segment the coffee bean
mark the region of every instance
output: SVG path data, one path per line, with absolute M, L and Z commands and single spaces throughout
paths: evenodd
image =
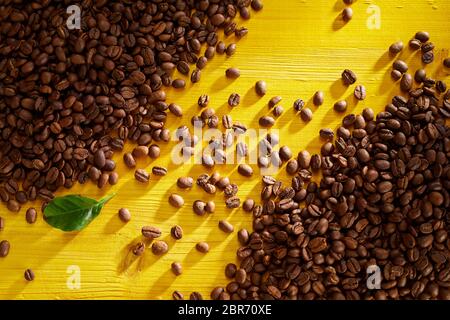
M 10 248 L 10 243 L 6 240 L 2 240 L 0 243 L 0 257 L 5 257 L 9 254 Z
M 310 166 L 311 161 L 311 157 L 310 153 L 306 150 L 304 150 L 300 152 L 299 151 L 297 159 L 299 167 L 302 169 L 308 169 Z
M 144 226 L 143 228 L 142 226 L 141 232 L 143 236 L 150 239 L 154 239 L 160 237 L 161 235 L 161 231 L 159 228 L 151 226 Z
M 190 68 L 188 63 L 184 61 L 179 61 L 177 65 L 177 69 L 180 73 L 184 75 L 188 75 L 190 71 Z
M 347 7 L 348 8 L 343 9 L 342 14 L 342 19 L 346 22 L 350 21 L 352 19 L 353 15 L 353 10 L 351 8 Z
M 410 49 L 415 50 L 417 50 L 421 48 L 421 44 L 420 40 L 416 39 L 412 39 L 409 41 L 409 45 Z
M 252 0 L 251 2 L 251 6 L 253 10 L 258 11 L 259 11 L 263 8 L 263 4 L 262 0 Z
M 430 51 L 423 53 L 422 58 L 422 62 L 425 64 L 429 64 L 433 62 L 434 60 L 434 55 L 433 51 Z
M 232 233 L 234 230 L 234 228 L 232 224 L 225 220 L 220 220 L 218 225 L 221 230 L 226 233 Z
M 131 219 L 131 214 L 127 208 L 121 208 L 120 210 L 119 208 L 118 215 L 121 221 L 125 223 L 126 223 L 130 221 Z
M 393 64 L 393 69 L 398 71 L 403 74 L 407 72 L 408 70 L 408 65 L 402 60 L 396 60 Z
M 192 292 L 190 295 L 190 300 L 203 300 L 203 299 L 202 295 L 198 292 Z
M 296 99 L 293 104 L 294 110 L 298 112 L 302 110 L 305 105 L 305 104 L 304 100 L 300 99 Z
M 35 279 L 35 275 L 32 269 L 26 269 L 24 273 L 24 276 L 25 280 L 29 281 L 33 281 Z
M 167 243 L 165 241 L 159 240 L 157 240 L 153 242 L 151 248 L 153 254 L 156 255 L 162 255 L 167 253 L 169 248 Z
M 411 90 L 413 82 L 412 76 L 408 73 L 405 73 L 402 78 L 400 83 L 400 87 L 402 91 L 407 92 L 410 90 Z
M 182 189 L 188 189 L 192 187 L 193 183 L 193 178 L 191 177 L 179 177 L 177 181 L 177 186 Z
M 347 102 L 344 100 L 340 100 L 335 103 L 333 107 L 335 111 L 340 112 L 345 112 L 347 108 Z
M 429 33 L 425 31 L 419 31 L 415 34 L 414 38 L 418 40 L 423 43 L 427 43 L 425 42 L 429 41 L 430 37 Z
M 334 136 L 334 131 L 332 129 L 328 128 L 323 128 L 325 129 L 320 129 L 320 131 L 319 133 L 321 138 L 328 141 L 333 140 Z
M 172 206 L 176 208 L 180 208 L 184 205 L 184 201 L 183 197 L 177 194 L 171 194 L 169 197 L 169 202 Z
M 282 161 L 288 161 L 292 156 L 292 151 L 286 146 L 282 146 L 279 151 L 279 155 Z
M 26 212 L 26 219 L 27 223 L 32 224 L 36 222 L 37 216 L 37 210 L 36 212 L 35 208 L 28 208 Z
M 233 68 L 228 68 L 225 73 L 226 77 L 232 79 L 236 79 L 240 77 L 240 70 L 237 68 L 231 67 Z
M 423 69 L 417 69 L 414 76 L 414 80 L 418 83 L 422 83 L 426 78 L 426 71 Z
M 178 276 L 182 274 L 182 267 L 181 263 L 177 262 L 173 262 L 171 265 L 171 269 L 175 276 Z
M 398 41 L 394 43 L 389 47 L 389 52 L 393 55 L 395 55 L 399 53 L 403 50 L 404 45 L 402 41 Z
M 197 251 L 199 251 L 201 253 L 205 253 L 209 252 L 209 250 L 210 248 L 208 243 L 204 242 L 201 242 L 197 243 L 195 247 Z
M 357 77 L 355 73 L 352 70 L 346 69 L 342 72 L 341 78 L 342 76 L 343 83 L 348 86 L 355 83 L 357 81 Z
M 303 108 L 300 113 L 300 115 L 301 119 L 305 122 L 308 122 L 312 120 L 313 114 L 311 110 L 312 109 L 307 108 Z
M 228 45 L 225 52 L 227 56 L 231 56 L 234 55 L 234 54 L 236 50 L 236 44 L 232 43 Z
M 12 212 L 16 212 L 20 211 L 21 207 L 18 201 L 11 199 L 7 202 L 7 209 Z
M 268 116 L 263 116 L 259 118 L 259 125 L 262 127 L 272 127 L 275 123 L 275 121 L 272 117 Z
M 216 46 L 216 52 L 219 54 L 224 54 L 226 50 L 226 46 L 224 42 L 223 41 L 219 41 Z
M 228 105 L 231 107 L 235 107 L 239 105 L 240 101 L 240 95 L 236 93 L 233 93 L 229 96 L 228 101 Z
M 275 96 L 271 98 L 268 103 L 269 108 L 272 108 L 276 106 L 282 99 L 282 97 L 280 96 Z
M 238 236 L 238 240 L 240 243 L 240 244 L 244 246 L 245 245 L 249 242 L 249 232 L 245 229 L 241 229 L 240 231 L 239 229 L 237 236 Z
M 249 177 L 253 175 L 253 171 L 252 167 L 246 164 L 240 164 L 238 167 L 238 173 L 245 177 Z
M 364 86 L 362 85 L 357 85 L 354 90 L 354 95 L 356 99 L 360 100 L 364 100 L 366 97 L 366 90 Z
M 353 3 L 357 0 L 343 0 L 344 3 L 348 5 L 354 4 Z
M 108 183 L 111 185 L 116 185 L 118 183 L 119 177 L 118 173 L 117 172 L 113 172 L 108 175 Z
M 200 216 L 201 216 L 205 215 L 206 211 L 205 206 L 206 208 L 206 203 L 200 200 L 195 200 L 193 204 L 193 209 L 194 213 Z
M 242 207 L 244 211 L 248 212 L 252 212 L 253 208 L 254 208 L 255 202 L 253 199 L 246 199 L 243 203 Z
M 199 69 L 195 69 L 194 71 L 193 69 L 190 79 L 192 83 L 196 83 L 200 81 L 201 77 L 201 70 Z
M 204 56 L 203 56 L 199 58 L 196 63 L 196 67 L 200 70 L 202 70 L 206 65 L 208 61 L 208 59 Z
M 208 46 L 206 50 L 205 51 L 205 56 L 208 60 L 212 59 L 215 55 L 215 51 L 216 51 L 214 46 Z
M 229 209 L 234 209 L 239 207 L 240 205 L 240 200 L 239 198 L 235 196 L 231 196 L 225 200 L 226 207 Z
M 205 210 L 206 212 L 212 214 L 210 213 L 214 213 L 216 205 L 215 207 L 215 205 L 214 201 L 208 201 L 205 206 Z
M 284 108 L 281 106 L 279 105 L 275 107 L 272 112 L 275 117 L 277 117 L 281 116 L 284 111 Z
M 176 225 L 171 228 L 171 236 L 176 240 L 180 240 L 182 238 L 183 234 L 183 230 L 180 225 Z
M 135 246 L 134 246 L 132 251 L 134 255 L 139 256 L 140 256 L 144 253 L 145 249 L 145 244 L 142 242 L 137 243 Z
M 167 169 L 163 167 L 156 166 L 152 168 L 152 173 L 157 176 L 164 176 L 166 175 L 168 171 Z
M 450 68 L 450 58 L 447 58 L 443 60 L 443 64 L 446 68 Z
M 136 166 L 136 162 L 132 154 L 130 153 L 125 153 L 123 156 L 124 162 L 126 166 L 130 168 L 134 168 Z
M 266 94 L 267 90 L 267 85 L 265 81 L 261 80 L 260 80 L 256 82 L 255 86 L 255 90 L 258 96 L 264 96 Z
M 173 301 L 174 300 L 183 300 L 184 298 L 183 294 L 182 293 L 178 291 L 174 291 L 172 294 Z
M 205 107 L 209 104 L 209 100 L 210 100 L 209 96 L 205 94 L 201 95 L 198 99 L 198 105 L 203 108 L 204 107 Z
M 321 106 L 324 102 L 324 95 L 323 91 L 316 91 L 313 97 L 313 104 L 316 106 Z
M 150 174 L 148 173 L 143 169 L 137 169 L 135 172 L 134 176 L 137 181 L 143 183 L 148 183 L 150 179 Z
M 184 88 L 186 85 L 185 80 L 183 79 L 174 79 L 172 82 L 172 87 L 176 89 Z
M 400 71 L 396 70 L 392 70 L 391 72 L 391 76 L 394 81 L 397 81 L 402 78 L 402 73 Z

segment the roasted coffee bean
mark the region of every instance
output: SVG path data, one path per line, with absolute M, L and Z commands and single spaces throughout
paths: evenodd
M 389 52 L 393 55 L 395 55 L 399 53 L 403 50 L 404 46 L 403 42 L 402 41 L 398 41 L 394 43 L 389 47 Z
M 289 148 L 288 146 L 282 146 L 279 151 L 279 156 L 282 161 L 288 161 L 292 156 L 292 152 Z
M 155 159 L 159 157 L 160 155 L 160 149 L 158 145 L 150 145 L 149 149 L 148 150 L 148 154 L 150 158 Z
M 345 112 L 347 108 L 347 102 L 344 100 L 340 100 L 335 103 L 333 107 L 335 111 L 340 112 Z
M 407 92 L 412 89 L 413 81 L 412 77 L 409 73 L 405 73 L 402 78 L 400 83 L 400 87 L 402 91 Z
M 172 87 L 176 89 L 184 88 L 186 85 L 186 83 L 184 79 L 174 79 L 172 82 Z
M 296 99 L 298 100 L 295 100 L 293 106 L 295 111 L 299 112 L 300 111 L 304 108 L 305 104 L 304 100 L 300 99 Z
M 142 226 L 141 232 L 143 236 L 150 239 L 154 239 L 160 237 L 161 235 L 161 231 L 159 228 L 152 226 L 144 226 L 143 228 Z
M 249 177 L 253 175 L 253 170 L 251 166 L 246 164 L 240 164 L 238 167 L 238 173 L 245 177 Z
M 174 300 L 184 300 L 184 296 L 181 292 L 177 291 L 174 291 L 172 294 L 173 301 Z
M 136 166 L 136 162 L 132 154 L 130 153 L 125 153 L 123 156 L 124 162 L 126 166 L 130 168 L 134 168 Z
M 391 78 L 395 81 L 397 81 L 401 79 L 402 77 L 402 73 L 400 71 L 396 70 L 392 70 L 391 73 Z
M 153 254 L 156 255 L 162 255 L 167 253 L 169 248 L 167 243 L 165 241 L 159 240 L 157 240 L 153 242 L 151 248 Z
M 332 129 L 328 128 L 323 128 L 325 129 L 321 129 L 319 135 L 320 133 L 320 137 L 325 140 L 333 140 L 334 136 L 334 131 Z
M 176 208 L 180 208 L 184 205 L 184 201 L 183 197 L 177 194 L 171 194 L 169 197 L 169 202 L 172 206 Z
M 243 203 L 242 207 L 244 211 L 248 212 L 252 212 L 253 208 L 254 208 L 255 202 L 253 199 L 246 199 Z
M 121 208 L 120 210 L 119 208 L 118 214 L 119 218 L 125 223 L 129 222 L 131 219 L 131 214 L 127 208 Z
M 322 91 L 316 91 L 313 97 L 313 104 L 316 106 L 321 106 L 324 102 L 324 92 Z
M 443 60 L 443 64 L 446 68 L 450 68 L 450 58 L 447 58 Z
M 216 205 L 215 207 L 215 202 L 213 201 L 208 201 L 205 206 L 205 210 L 206 212 L 212 214 L 210 213 L 214 213 L 215 209 Z
M 310 165 L 311 160 L 311 156 L 309 152 L 306 150 L 302 150 L 304 151 L 299 152 L 297 158 L 299 166 L 302 169 L 308 169 Z
M 354 95 L 356 99 L 360 100 L 364 100 L 366 97 L 366 90 L 364 86 L 362 85 L 357 85 L 354 90 Z
M 37 218 L 37 212 L 35 208 L 28 208 L 26 212 L 26 219 L 27 223 L 32 224 L 36 222 Z
M 193 210 L 195 214 L 202 216 L 206 214 L 206 208 L 205 210 L 206 204 L 206 203 L 200 200 L 195 200 L 193 204 Z
M 150 174 L 148 173 L 143 169 L 137 169 L 135 172 L 134 176 L 137 181 L 143 183 L 148 183 L 150 179 Z
M 225 52 L 227 56 L 233 56 L 236 51 L 236 44 L 234 43 L 232 43 L 228 45 Z
M 171 269 L 175 276 L 178 276 L 182 274 L 182 267 L 181 263 L 177 262 L 173 262 L 171 265 Z
M 258 96 L 264 96 L 266 94 L 267 90 L 267 85 L 265 81 L 261 80 L 260 80 L 256 82 L 255 86 L 255 90 Z
M 434 60 L 434 55 L 433 51 L 428 51 L 422 54 L 422 62 L 425 64 L 429 64 L 433 62 Z
M 192 83 L 198 83 L 201 79 L 201 71 L 200 69 L 196 69 L 192 71 L 190 79 Z
M 258 11 L 259 11 L 263 8 L 263 4 L 262 0 L 252 0 L 251 2 L 251 6 L 253 10 Z
M 396 60 L 393 64 L 393 69 L 398 71 L 403 74 L 407 72 L 408 70 L 408 65 L 402 60 Z
M 239 105 L 240 101 L 240 95 L 236 93 L 233 93 L 229 96 L 228 101 L 228 105 L 231 107 L 235 107 Z
M 300 113 L 300 115 L 301 119 L 305 122 L 307 122 L 311 121 L 313 117 L 313 113 L 312 113 L 311 109 L 307 108 L 303 108 Z
M 230 279 L 233 279 L 235 277 L 237 269 L 237 267 L 234 263 L 230 263 L 226 265 L 225 270 L 225 276 Z
M 349 7 L 345 8 L 344 8 L 342 12 L 342 19 L 346 22 L 347 22 L 351 20 L 353 16 L 353 10 Z
M 231 196 L 225 200 L 226 207 L 229 209 L 234 209 L 239 207 L 240 205 L 240 200 L 239 198 L 235 196 Z
M 268 103 L 269 108 L 272 108 L 276 106 L 282 99 L 282 97 L 280 96 L 275 96 L 271 98 Z
M 219 54 L 224 54 L 226 50 L 226 46 L 224 42 L 223 41 L 219 41 L 216 46 L 216 52 Z
M 223 232 L 228 233 L 232 233 L 234 230 L 234 228 L 232 224 L 225 220 L 220 220 L 218 224 L 219 227 Z
M 198 103 L 199 107 L 205 107 L 209 104 L 209 100 L 210 100 L 209 96 L 205 94 L 201 95 L 198 99 Z
M 415 50 L 417 50 L 421 48 L 421 44 L 420 40 L 416 39 L 415 40 L 414 38 L 409 41 L 409 45 L 410 49 Z
M 192 177 L 179 177 L 177 181 L 177 186 L 182 189 L 188 189 L 192 187 L 194 181 Z
M 156 166 L 152 168 L 152 171 L 153 175 L 160 176 L 164 176 L 166 175 L 168 171 L 167 169 L 163 167 Z
M 35 274 L 33 270 L 31 269 L 26 269 L 24 272 L 24 276 L 25 280 L 29 281 L 33 281 L 35 278 Z
M 272 111 L 272 114 L 276 117 L 277 117 L 281 116 L 284 111 L 284 108 L 281 106 L 280 105 L 276 106 Z
M 198 292 L 192 292 L 190 295 L 190 300 L 203 300 L 203 299 L 202 295 Z
M 226 77 L 232 79 L 236 79 L 240 77 L 240 70 L 237 68 L 231 67 L 233 68 L 228 68 L 225 73 Z
M 350 85 L 355 83 L 357 79 L 357 78 L 356 74 L 352 71 L 348 69 L 345 69 L 342 73 L 341 78 L 342 76 L 343 83 L 346 85 Z
M 183 236 L 183 230 L 180 225 L 176 225 L 171 228 L 171 236 L 176 240 L 180 240 Z
M 249 240 L 249 233 L 246 229 L 242 229 L 240 230 L 239 230 L 237 235 L 238 237 L 238 241 L 239 241 L 242 246 L 243 244 L 243 246 L 247 244 Z
M 2 240 L 0 243 L 0 257 L 6 257 L 9 253 L 10 249 L 10 245 L 9 241 L 5 240 Z
M 144 253 L 145 249 L 145 244 L 142 242 L 137 243 L 135 246 L 134 246 L 132 251 L 134 255 L 139 256 L 140 256 Z
M 414 38 L 418 40 L 423 43 L 426 43 L 430 38 L 429 33 L 425 31 L 419 31 L 415 34 Z
M 200 70 L 202 70 L 206 65 L 208 61 L 208 59 L 204 56 L 203 56 L 199 58 L 196 63 L 196 67 Z
M 275 123 L 275 119 L 269 116 L 261 116 L 259 120 L 259 125 L 262 127 L 272 127 Z
M 170 112 L 177 117 L 181 117 L 183 114 L 182 108 L 178 105 L 173 103 L 171 103 L 168 108 L 169 108 Z
M 422 83 L 426 78 L 426 71 L 423 69 L 417 69 L 414 76 L 414 80 L 418 83 Z
M 199 251 L 201 253 L 205 253 L 209 252 L 209 250 L 210 248 L 208 243 L 204 242 L 201 242 L 197 243 L 195 247 L 197 251 Z

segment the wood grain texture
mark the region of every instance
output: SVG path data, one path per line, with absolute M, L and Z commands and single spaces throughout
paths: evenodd
M 212 105 L 220 116 L 230 111 L 226 103 L 229 93 L 237 92 L 242 95 L 241 105 L 230 112 L 233 118 L 255 129 L 260 115 L 268 113 L 267 100 L 274 95 L 282 95 L 285 112 L 276 122 L 276 129 L 280 130 L 281 145 L 287 145 L 295 152 L 305 148 L 316 153 L 319 147 L 318 130 L 323 127 L 337 128 L 342 116 L 333 112 L 332 105 L 338 99 L 347 99 L 349 106 L 348 112 L 359 112 L 367 106 L 380 111 L 393 94 L 399 93 L 389 76 L 392 59 L 385 51 L 393 41 L 401 40 L 406 44 L 416 31 L 423 29 L 429 31 L 436 46 L 436 63 L 426 68 L 430 75 L 449 80 L 449 73 L 443 69 L 441 60 L 449 55 L 450 1 L 408 0 L 358 1 L 353 5 L 354 19 L 344 26 L 340 24 L 338 16 L 343 7 L 342 1 L 266 0 L 264 9 L 258 13 L 252 12 L 253 19 L 242 23 L 250 29 L 249 35 L 240 41 L 235 55 L 230 58 L 216 55 L 203 72 L 202 81 L 182 91 L 168 90 L 169 102 L 175 102 L 184 107 L 185 114 L 181 120 L 169 115 L 170 130 L 190 121 L 191 116 L 198 113 L 197 98 L 202 93 L 210 93 Z M 100 191 L 90 183 L 72 188 L 70 192 L 98 198 L 109 192 L 117 192 L 116 197 L 109 202 L 100 215 L 89 227 L 78 233 L 65 233 L 49 228 L 40 215 L 35 226 L 25 223 L 25 208 L 18 214 L 9 213 L 4 206 L 0 207 L 0 215 L 6 219 L 6 229 L 0 232 L 0 239 L 8 239 L 11 243 L 10 256 L 0 260 L 0 298 L 7 299 L 169 299 L 174 289 L 188 296 L 191 291 L 200 291 L 206 298 L 214 286 L 227 284 L 223 271 L 226 263 L 235 261 L 235 252 L 238 247 L 235 233 L 228 235 L 217 228 L 218 220 L 226 219 L 235 225 L 236 231 L 243 227 L 251 229 L 251 216 L 240 209 L 231 211 L 225 208 L 222 194 L 210 197 L 196 187 L 189 191 L 178 191 L 175 182 L 177 177 L 185 175 L 197 176 L 205 170 L 199 165 L 177 166 L 171 163 L 170 152 L 173 142 L 162 147 L 163 157 L 154 161 L 138 160 L 138 167 L 150 170 L 154 164 L 169 167 L 169 174 L 162 178 L 153 177 L 151 182 L 146 186 L 136 183 L 131 172 L 124 167 L 121 155 L 115 155 L 121 177 L 119 185 Z M 144 225 L 159 225 L 170 247 L 169 253 L 157 258 L 148 251 L 141 259 L 134 259 L 129 252 L 130 245 L 140 239 L 140 228 Z M 299 97 L 308 100 L 318 88 L 326 93 L 325 104 L 319 108 L 311 107 L 315 118 L 308 124 L 304 124 L 292 110 L 292 102 Z M 244 199 L 249 196 L 257 199 L 260 191 L 260 177 L 257 171 L 252 179 L 244 179 L 237 174 L 235 165 L 217 167 L 222 175 L 229 175 L 240 187 L 239 196 Z M 357 103 L 353 97 L 353 87 L 347 88 L 341 84 L 340 75 L 344 68 L 351 68 L 358 76 L 358 82 L 366 86 L 368 94 L 366 101 Z M 191 206 L 195 199 L 215 199 L 217 206 L 216 213 L 203 217 L 194 216 Z M 381 30 L 367 29 L 368 5 L 378 5 L 381 10 Z M 67 288 L 67 268 L 72 265 L 79 266 L 81 273 L 81 288 L 73 290 Z M 171 207 L 166 200 L 171 192 L 181 193 L 186 201 L 185 207 L 177 210 Z M 269 88 L 266 98 L 258 99 L 253 89 L 254 82 L 265 78 Z M 420 56 L 406 49 L 400 56 L 409 62 L 412 71 L 420 65 Z M 170 228 L 175 224 L 181 225 L 186 233 L 183 239 L 176 242 L 170 238 Z M 231 66 L 240 67 L 242 76 L 233 82 L 224 77 L 225 69 Z M 120 207 L 129 207 L 133 219 L 125 225 L 118 219 L 117 212 Z M 176 278 L 170 271 L 170 264 L 174 261 L 183 262 L 184 274 Z M 199 241 L 208 241 L 212 250 L 206 255 L 196 252 L 194 244 Z M 28 267 L 35 271 L 36 279 L 28 284 L 23 277 L 23 272 Z M 287 182 L 285 171 L 281 169 L 279 177 Z M 131 151 L 132 144 L 125 147 Z

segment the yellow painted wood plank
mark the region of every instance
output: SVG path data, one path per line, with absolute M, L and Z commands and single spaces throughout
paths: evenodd
M 164 156 L 154 161 L 139 160 L 138 167 L 150 169 L 154 164 L 169 167 L 169 174 L 162 178 L 153 178 L 147 187 L 134 182 L 133 173 L 124 167 L 120 155 L 115 155 L 121 180 L 118 185 L 101 191 L 89 183 L 58 194 L 77 193 L 98 198 L 114 190 L 118 194 L 88 228 L 78 233 L 64 233 L 50 228 L 42 219 L 42 215 L 34 226 L 26 224 L 24 216 L 25 208 L 18 214 L 8 213 L 4 206 L 0 207 L 0 215 L 6 219 L 6 227 L 0 234 L 0 239 L 8 239 L 11 243 L 10 255 L 5 259 L 0 259 L 0 299 L 169 299 L 173 290 L 178 290 L 186 295 L 195 290 L 207 297 L 214 286 L 227 284 L 223 271 L 225 264 L 235 260 L 235 250 L 239 247 L 235 234 L 226 235 L 217 228 L 219 219 L 228 219 L 238 229 L 244 227 L 251 229 L 251 216 L 240 209 L 231 211 L 225 208 L 222 195 L 209 196 L 195 187 L 192 191 L 179 191 L 175 185 L 176 178 L 183 175 L 197 176 L 205 170 L 199 165 L 174 166 L 169 155 L 173 143 L 162 147 Z M 280 130 L 281 145 L 288 145 L 294 152 L 305 148 L 316 153 L 319 147 L 318 132 L 323 126 L 336 128 L 342 117 L 331 109 L 336 99 L 348 99 L 350 112 L 359 112 L 365 107 L 371 107 L 379 112 L 398 89 L 393 87 L 389 74 L 392 59 L 385 51 L 392 42 L 402 39 L 405 45 L 416 31 L 424 29 L 429 31 L 436 46 L 436 60 L 440 61 L 449 54 L 450 1 L 400 0 L 358 1 L 353 6 L 355 18 L 343 27 L 338 18 L 343 6 L 340 0 L 333 1 L 319 0 L 266 0 L 264 9 L 258 13 L 252 13 L 253 19 L 243 22 L 250 30 L 249 35 L 240 41 L 235 55 L 229 58 L 216 55 L 203 72 L 202 81 L 183 91 L 168 90 L 169 102 L 175 102 L 184 107 L 185 114 L 181 120 L 169 115 L 170 130 L 190 121 L 191 116 L 199 112 L 196 102 L 199 94 L 208 93 L 211 97 L 211 104 L 220 116 L 230 111 L 226 103 L 229 93 L 238 92 L 243 96 L 240 106 L 231 111 L 232 118 L 256 129 L 259 115 L 268 113 L 267 100 L 274 95 L 282 95 L 286 112 L 277 120 L 276 128 Z M 135 259 L 129 254 L 129 246 L 140 238 L 140 228 L 144 225 L 156 225 L 163 229 L 163 238 L 169 242 L 170 252 L 158 258 L 147 252 L 143 258 Z M 309 99 L 318 88 L 326 93 L 325 104 L 318 108 L 312 107 L 315 119 L 306 125 L 292 112 L 292 102 L 298 98 Z M 231 179 L 240 186 L 239 196 L 244 199 L 249 196 L 258 199 L 260 190 L 258 173 L 251 179 L 244 179 L 237 174 L 234 165 L 216 167 L 222 175 L 230 174 Z M 366 86 L 369 95 L 365 101 L 357 103 L 352 96 L 352 89 L 345 88 L 340 81 L 340 74 L 345 67 L 357 72 L 358 82 Z M 216 213 L 200 218 L 192 212 L 191 205 L 195 199 L 215 199 L 217 206 Z M 70 289 L 67 284 L 71 265 L 78 267 L 81 273 L 81 288 Z M 173 191 L 185 196 L 186 205 L 178 211 L 167 204 L 167 197 Z M 266 79 L 269 89 L 265 99 L 258 99 L 252 88 L 258 79 Z M 374 5 L 380 9 L 381 29 L 369 29 L 367 23 Z M 440 62 L 426 68 L 430 75 L 449 80 L 449 72 L 443 70 Z M 421 64 L 418 55 L 406 49 L 401 55 L 414 70 Z M 185 236 L 178 243 L 170 238 L 170 227 L 178 223 L 184 228 Z M 230 66 L 240 67 L 242 76 L 235 81 L 225 80 L 224 71 Z M 117 218 L 117 209 L 127 207 L 132 213 L 132 221 L 125 225 Z M 209 241 L 212 250 L 205 255 L 196 252 L 194 246 L 197 241 Z M 183 262 L 184 274 L 178 278 L 171 274 L 170 264 L 174 261 Z M 23 271 L 30 266 L 36 273 L 36 280 L 28 284 L 23 278 Z M 282 169 L 278 177 L 287 182 L 289 178 Z M 131 150 L 133 145 L 127 145 L 125 150 Z

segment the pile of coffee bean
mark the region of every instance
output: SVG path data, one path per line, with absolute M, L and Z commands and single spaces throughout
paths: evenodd
M 114 151 L 122 151 L 125 141 L 131 141 L 144 148 L 131 156 L 127 154 L 124 159 L 129 168 L 135 166 L 134 156 L 148 156 L 153 158 L 160 154 L 156 143 L 169 141 L 169 131 L 165 127 L 168 110 L 180 117 L 182 108 L 166 102 L 164 87 L 185 87 L 185 79 L 171 79 L 175 69 L 195 82 L 200 80 L 201 69 L 217 53 L 234 54 L 237 44 L 218 41 L 221 29 L 227 37 L 233 33 L 239 39 L 249 32 L 245 27 L 239 27 L 233 20 L 238 13 L 244 19 L 250 18 L 250 7 L 257 11 L 263 7 L 261 1 L 256 0 L 206 1 L 81 1 L 81 29 L 69 29 L 66 23 L 69 17 L 66 11 L 69 2 L 52 0 L 31 3 L 20 1 L 7 1 L 8 5 L 0 7 L 0 196 L 10 211 L 19 211 L 22 204 L 37 199 L 50 201 L 59 187 L 70 188 L 75 182 L 84 183 L 90 179 L 100 187 L 117 183 L 118 177 L 112 157 Z M 135 178 L 142 182 L 148 182 L 151 174 L 138 169 Z M 205 54 L 201 56 L 202 44 L 206 44 Z M 236 78 L 236 70 L 230 73 Z M 193 63 L 197 67 L 191 72 Z
M 231 279 L 226 287 L 217 287 L 211 293 L 211 298 L 224 300 L 257 299 L 436 299 L 450 299 L 450 193 L 450 129 L 446 122 L 450 117 L 450 93 L 443 82 L 423 76 L 419 87 L 407 89 L 407 96 L 395 96 L 382 112 L 375 115 L 372 109 L 366 108 L 361 115 L 349 114 L 345 116 L 334 137 L 332 130 L 324 129 L 320 135 L 326 140 L 319 154 L 311 155 L 306 151 L 299 152 L 297 158 L 289 160 L 287 167 L 288 173 L 294 176 L 290 185 L 286 185 L 270 176 L 263 176 L 262 203 L 255 205 L 253 200 L 246 200 L 246 209 L 253 211 L 253 233 L 241 229 L 237 235 L 242 246 L 237 251 L 239 266 L 228 264 L 224 274 Z M 314 172 L 323 175 L 317 183 L 312 177 Z M 416 38 L 424 44 L 426 39 L 417 34 Z

